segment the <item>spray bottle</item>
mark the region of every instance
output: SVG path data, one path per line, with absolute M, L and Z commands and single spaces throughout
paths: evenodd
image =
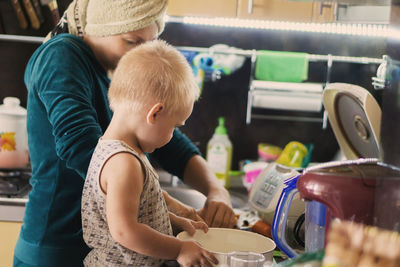
M 228 137 L 226 128 L 225 127 L 225 118 L 223 117 L 218 118 L 219 124 L 215 130 L 214 134 L 210 140 L 207 145 L 207 153 L 206 158 L 209 165 L 211 169 L 216 175 L 223 185 L 227 188 L 229 187 L 229 172 L 231 168 L 232 156 L 232 144 Z

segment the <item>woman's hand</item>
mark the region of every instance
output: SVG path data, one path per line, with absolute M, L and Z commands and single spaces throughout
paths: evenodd
M 230 199 L 229 194 L 225 188 L 219 188 L 211 192 L 210 192 L 208 196 L 204 206 L 199 212 L 199 214 L 210 227 L 216 227 L 233 228 L 236 223 L 236 218 L 230 203 Z

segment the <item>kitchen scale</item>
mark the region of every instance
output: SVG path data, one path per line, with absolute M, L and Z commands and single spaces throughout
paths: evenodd
M 300 173 L 295 169 L 276 163 L 271 163 L 261 171 L 252 187 L 249 197 L 249 203 L 254 209 L 258 211 L 260 217 L 266 222 L 272 224 L 274 214 L 279 198 L 284 187 L 284 181 L 288 179 L 299 175 Z M 304 204 L 299 201 L 298 205 L 294 204 L 294 209 L 292 212 L 296 218 L 304 212 Z
M 256 210 L 259 216 L 263 221 L 271 226 L 272 235 L 274 235 L 274 228 L 273 224 L 277 209 L 282 193 L 287 186 L 287 182 L 297 178 L 301 174 L 296 169 L 273 162 L 263 169 L 257 178 L 251 189 L 249 196 L 249 205 Z M 292 202 L 290 207 L 288 207 L 286 217 L 287 226 L 284 231 L 285 239 L 291 246 L 301 250 L 304 249 L 304 227 L 302 227 L 304 221 L 305 203 L 300 199 L 299 194 L 294 194 L 292 197 Z

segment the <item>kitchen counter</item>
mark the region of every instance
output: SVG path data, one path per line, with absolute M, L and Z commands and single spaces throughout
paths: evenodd
M 22 222 L 25 210 L 25 206 L 28 201 L 28 192 L 27 192 L 21 196 L 15 197 L 0 196 L 0 221 Z M 198 209 L 202 208 L 206 199 L 204 195 L 182 184 L 174 185 L 169 184 L 165 185 L 161 186 L 172 196 L 185 203 Z M 247 191 L 243 188 L 234 188 L 229 190 L 233 207 L 238 209 L 247 207 Z

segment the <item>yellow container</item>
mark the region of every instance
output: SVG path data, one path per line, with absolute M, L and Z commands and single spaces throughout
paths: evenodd
M 306 146 L 301 143 L 296 141 L 292 141 L 287 144 L 283 150 L 280 156 L 275 162 L 289 167 L 301 168 L 303 160 L 307 155 L 308 153 L 308 150 Z

